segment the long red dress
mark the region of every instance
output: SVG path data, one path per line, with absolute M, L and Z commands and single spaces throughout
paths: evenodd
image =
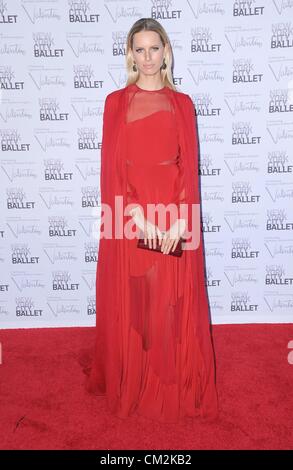
M 177 422 L 182 416 L 217 416 L 217 401 L 215 383 L 210 394 L 209 412 L 202 412 L 202 402 L 204 390 L 203 383 L 206 365 L 197 334 L 195 315 L 191 314 L 193 309 L 192 286 L 188 281 L 191 277 L 190 258 L 185 250 L 181 258 L 137 248 L 137 238 L 130 239 L 124 238 L 126 250 L 127 276 L 126 282 L 129 295 L 127 311 L 117 312 L 117 330 L 114 334 L 115 323 L 110 327 L 104 324 L 109 321 L 106 310 L 106 303 L 101 303 L 102 294 L 97 287 L 97 342 L 93 365 L 86 389 L 98 395 L 107 395 L 110 410 L 118 416 L 123 418 L 136 413 L 163 422 Z M 170 95 L 170 89 L 166 87 L 159 90 L 143 90 L 135 84 L 128 86 L 125 121 L 119 140 L 126 167 L 126 203 L 140 204 L 146 212 L 147 203 L 178 204 L 185 201 L 184 164 L 180 152 L 180 142 L 175 108 Z M 110 349 L 114 347 L 114 340 L 120 353 L 121 368 L 114 371 Z M 168 229 L 172 222 L 168 218 L 166 227 L 159 227 Z

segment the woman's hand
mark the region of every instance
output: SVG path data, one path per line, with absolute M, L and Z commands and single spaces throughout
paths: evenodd
M 156 249 L 157 243 L 157 237 L 159 240 L 159 244 L 162 241 L 163 235 L 159 228 L 154 224 L 147 220 L 144 216 L 142 209 L 140 207 L 136 207 L 130 211 L 130 215 L 135 223 L 143 233 L 144 243 L 148 243 L 149 248 L 152 249 L 152 248 Z
M 163 234 L 163 237 L 161 245 L 161 250 L 163 254 L 167 254 L 171 251 L 170 250 L 174 251 L 181 237 L 184 233 L 186 228 L 186 220 L 184 219 L 177 219 L 175 223 L 170 227 L 168 231 Z

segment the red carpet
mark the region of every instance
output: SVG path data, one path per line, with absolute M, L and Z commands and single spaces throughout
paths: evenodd
M 143 418 L 132 417 L 122 420 L 109 414 L 104 397 L 93 397 L 84 390 L 85 371 L 92 352 L 94 341 L 94 328 L 60 328 L 0 330 L 3 357 L 0 372 L 1 381 L 0 390 L 0 449 L 7 449 L 219 449 L 293 449 L 293 364 L 288 363 L 288 342 L 293 339 L 293 324 L 253 324 L 249 325 L 213 325 L 213 335 L 217 364 L 217 385 L 221 410 L 219 418 L 215 423 L 206 423 L 187 417 L 184 423 L 166 425 Z

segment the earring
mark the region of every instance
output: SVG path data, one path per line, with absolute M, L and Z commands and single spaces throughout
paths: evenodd
M 167 67 L 167 65 L 165 61 L 165 57 L 163 60 L 163 62 L 162 69 L 166 69 Z
M 133 67 L 133 71 L 135 71 L 136 73 L 137 69 L 135 62 L 134 61 Z

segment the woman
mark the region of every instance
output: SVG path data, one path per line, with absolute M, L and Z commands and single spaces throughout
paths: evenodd
M 128 34 L 126 59 L 128 75 L 126 86 L 107 95 L 104 108 L 100 187 L 103 213 L 98 258 L 96 285 L 96 340 L 92 366 L 86 385 L 88 391 L 97 395 L 106 395 L 109 410 L 122 418 L 136 414 L 163 422 L 176 422 L 185 416 L 212 419 L 218 416 L 218 408 L 213 351 L 209 325 L 208 301 L 205 288 L 203 247 L 200 227 L 198 173 L 198 142 L 194 109 L 191 98 L 174 87 L 171 72 L 172 59 L 170 42 L 164 29 L 157 21 L 150 18 L 142 18 L 133 25 Z M 169 204 L 179 210 L 175 218 L 172 210 L 163 217 L 148 210 L 150 204 L 159 204 L 164 208 Z M 178 246 L 181 238 L 186 239 L 181 257 L 171 255 Z M 147 249 L 137 247 L 138 237 L 143 238 Z

